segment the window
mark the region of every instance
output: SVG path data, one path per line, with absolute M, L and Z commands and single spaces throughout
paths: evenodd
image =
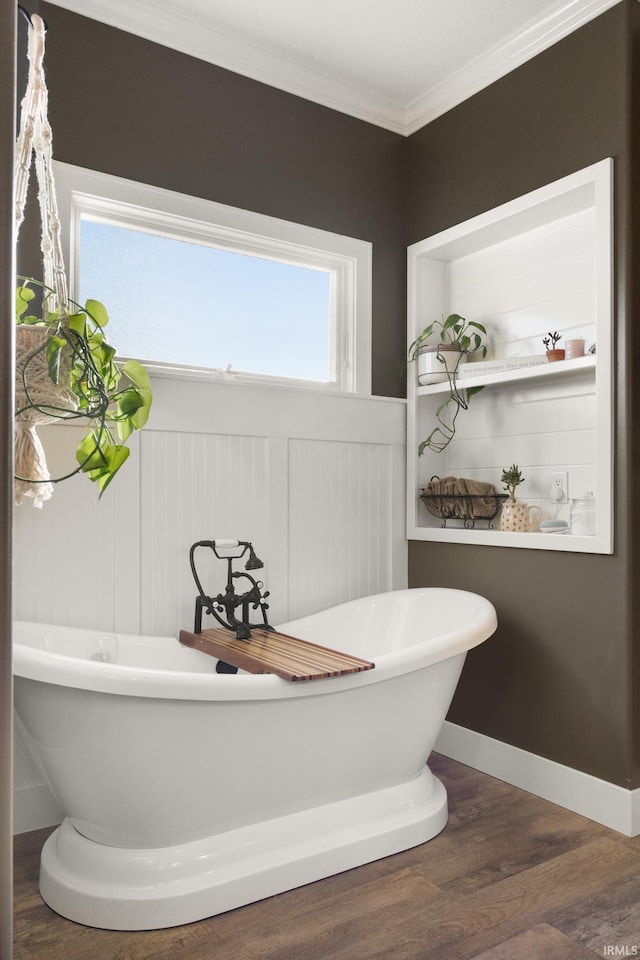
M 73 290 L 80 303 L 89 297 L 103 301 L 110 314 L 110 333 L 120 355 L 142 360 L 154 372 L 211 375 L 211 371 L 249 382 L 268 382 L 370 394 L 371 247 L 370 243 L 55 162 L 56 183 Z

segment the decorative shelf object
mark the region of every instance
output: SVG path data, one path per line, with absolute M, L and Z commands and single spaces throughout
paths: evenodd
M 458 388 L 464 388 L 475 386 L 486 386 L 513 383 L 531 380 L 544 380 L 552 378 L 561 378 L 588 373 L 594 374 L 596 367 L 596 355 L 586 355 L 582 357 L 545 364 L 509 368 L 498 372 L 486 372 L 475 376 L 470 373 L 474 363 L 466 364 L 464 377 L 458 376 Z M 418 386 L 418 396 L 425 396 L 445 392 L 450 388 L 448 382 Z
M 493 529 L 492 524 L 503 502 L 508 499 L 508 494 L 479 495 L 465 494 L 429 494 L 421 493 L 420 498 L 429 513 L 443 521 L 442 528 L 446 528 L 448 520 L 462 520 L 465 529 L 474 529 L 477 520 L 487 520 L 487 529 Z

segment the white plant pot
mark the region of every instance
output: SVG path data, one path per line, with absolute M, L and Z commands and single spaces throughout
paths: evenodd
M 423 385 L 446 381 L 449 375 L 454 374 L 460 364 L 466 362 L 468 354 L 462 353 L 455 345 L 444 344 L 419 347 L 418 354 L 418 384 Z

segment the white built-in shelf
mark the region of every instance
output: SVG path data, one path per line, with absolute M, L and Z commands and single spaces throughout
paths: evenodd
M 530 549 L 541 549 L 553 551 L 593 553 L 606 551 L 597 550 L 596 538 L 591 536 L 573 536 L 569 534 L 545 534 L 538 531 L 522 533 L 503 532 L 498 529 L 488 529 L 485 523 L 479 522 L 475 529 L 466 529 L 455 525 L 450 521 L 445 528 L 439 526 L 422 529 L 422 536 L 415 536 L 410 539 L 440 542 L 521 548 Z
M 436 415 L 450 386 L 448 381 L 419 386 L 415 364 L 409 364 L 407 415 L 407 539 L 590 553 L 613 553 L 613 364 L 612 360 L 613 302 L 613 160 L 607 159 L 412 245 L 408 252 L 408 346 L 431 321 L 455 312 L 488 328 L 489 356 L 507 362 L 543 353 L 542 339 L 552 330 L 562 333 L 561 347 L 575 337 L 596 344 L 596 352 L 580 358 L 471 374 L 472 357 L 466 365 L 465 376 L 457 376 L 457 389 L 485 386 L 457 416 L 455 438 L 441 454 L 428 449 L 418 458 L 418 447 L 437 423 Z M 513 463 L 520 465 L 526 481 L 517 490 L 518 499 L 541 508 L 544 519 L 569 519 L 569 503 L 559 505 L 549 496 L 554 473 L 567 477 L 569 500 L 592 490 L 596 499 L 596 535 L 542 534 L 536 526 L 528 533 L 501 532 L 497 515 L 490 530 L 485 520 L 465 529 L 460 521 L 443 522 L 429 514 L 419 497 L 420 490 L 433 475 L 464 477 L 490 482 L 501 493 L 501 471 Z
M 494 373 L 486 373 L 475 376 L 458 376 L 456 380 L 458 388 L 515 383 L 530 380 L 550 380 L 554 378 L 568 378 L 586 374 L 594 374 L 596 366 L 596 355 L 588 355 L 578 358 L 533 366 L 514 368 Z M 446 380 L 442 382 L 418 386 L 417 393 L 419 397 L 445 392 L 449 390 L 449 384 Z M 466 370 L 473 364 L 469 363 Z

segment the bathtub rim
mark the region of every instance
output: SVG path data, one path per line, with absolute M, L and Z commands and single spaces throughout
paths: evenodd
M 464 597 L 475 603 L 475 614 L 461 626 L 400 650 L 376 656 L 373 670 L 320 680 L 291 682 L 270 674 L 252 675 L 220 675 L 213 672 L 187 672 L 96 662 L 53 652 L 13 641 L 13 671 L 15 677 L 53 685 L 107 694 L 164 699 L 218 701 L 266 700 L 321 695 L 382 682 L 412 670 L 416 670 L 464 652 L 482 643 L 494 633 L 497 626 L 495 607 L 485 598 L 472 592 L 446 587 L 418 587 L 364 596 L 329 609 L 354 608 L 359 604 L 397 595 L 430 596 L 446 594 L 448 600 Z M 326 611 L 289 621 L 280 626 L 287 632 Z M 24 626 L 42 629 L 61 625 L 16 620 Z M 156 638 L 151 639 L 179 642 L 175 637 Z M 94 635 L 110 631 L 91 630 Z M 121 637 L 138 635 L 119 633 Z

